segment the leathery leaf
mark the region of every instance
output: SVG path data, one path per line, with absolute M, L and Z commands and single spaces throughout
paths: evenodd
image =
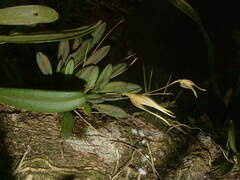
M 89 57 L 84 64 L 87 65 L 92 64 L 96 64 L 102 60 L 108 53 L 110 49 L 110 46 L 104 46 L 100 48 Z
M 98 90 L 96 91 L 100 90 L 106 86 L 106 85 L 109 81 L 111 76 L 112 70 L 112 65 L 110 64 L 108 64 L 104 69 L 101 74 L 100 74 L 95 86 L 95 90 Z
M 56 21 L 59 17 L 58 13 L 53 9 L 49 7 L 40 5 L 22 5 L 20 6 L 16 6 L 4 8 L 0 9 L 0 24 L 3 25 L 29 25 L 43 23 L 50 23 Z
M 81 91 L 60 91 L 48 90 L 30 89 L 8 88 L 0 88 L 0 101 L 9 105 L 15 106 L 15 107 L 28 110 L 40 112 L 49 112 L 47 113 L 56 112 L 64 112 L 73 110 L 78 107 L 85 103 L 86 99 L 85 95 L 86 94 Z
M 92 89 L 94 86 L 99 74 L 99 70 L 98 66 L 88 66 L 83 68 L 75 74 L 75 76 L 86 81 L 86 87 L 85 85 L 86 90 Z
M 69 75 L 73 74 L 74 68 L 74 60 L 70 60 L 65 67 L 64 73 L 65 75 Z
M 119 75 L 124 72 L 127 68 L 127 63 L 120 63 L 115 65 L 114 64 L 112 71 L 111 78 L 113 78 Z
M 234 151 L 232 152 L 237 153 L 237 150 L 235 136 L 236 136 L 235 133 L 235 128 L 232 120 L 229 120 L 228 135 L 228 141 L 230 148 Z
M 104 93 L 111 92 L 120 93 L 127 92 L 136 93 L 142 90 L 142 89 L 139 85 L 131 83 L 129 83 L 121 81 L 111 81 L 113 82 L 109 82 L 104 88 L 99 91 L 99 92 Z
M 69 41 L 67 40 L 63 40 L 59 42 L 58 51 L 58 60 L 63 60 L 64 62 L 69 54 L 70 50 Z
M 86 97 L 86 101 L 93 104 L 96 104 L 104 102 L 104 99 L 102 95 L 100 94 L 87 94 Z
M 93 40 L 91 44 L 91 47 L 95 46 L 102 38 L 103 35 L 105 31 L 107 25 L 105 24 L 107 23 L 101 23 L 91 35 L 93 38 Z
M 25 33 L 21 33 L 10 35 L 0 35 L 0 44 L 7 43 L 38 43 L 53 42 L 65 40 L 69 39 L 73 39 L 85 36 L 88 34 L 92 33 L 101 23 L 101 21 L 100 21 L 96 23 L 97 24 L 82 27 L 71 29 L 59 31 L 47 31 L 43 32 Z
M 39 68 L 44 75 L 52 75 L 53 71 L 52 72 L 52 67 L 50 61 L 47 56 L 42 53 L 43 52 L 38 52 L 36 56 L 36 60 Z
M 124 110 L 119 107 L 113 105 L 105 104 L 94 104 L 92 107 L 96 109 L 101 113 L 103 113 L 116 118 L 124 118 L 128 117 L 128 115 Z
M 74 118 L 72 112 L 68 111 L 68 112 L 59 113 L 61 120 L 60 118 L 61 129 L 63 136 L 65 139 L 72 135 L 74 126 Z
M 92 41 L 92 38 L 88 38 L 90 39 L 85 40 L 75 52 L 71 54 L 70 55 L 68 58 L 69 59 L 74 59 L 75 65 L 75 67 L 83 62 L 88 53 L 90 49 L 89 48 Z

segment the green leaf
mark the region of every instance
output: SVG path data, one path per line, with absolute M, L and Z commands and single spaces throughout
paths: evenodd
M 94 87 L 96 82 L 99 75 L 99 70 L 98 66 L 94 66 L 94 68 L 92 70 L 90 75 L 89 76 L 88 80 L 87 81 L 86 88 L 87 90 L 95 88 Z
M 71 29 L 59 31 L 47 31 L 43 32 L 25 33 L 20 33 L 13 35 L 0 35 L 0 44 L 7 43 L 38 43 L 55 42 L 65 40 L 73 39 L 85 36 L 93 32 L 101 23 L 101 21 L 100 21 L 93 25 L 87 26 Z
M 59 42 L 58 51 L 58 60 L 61 60 L 65 61 L 67 57 L 68 56 L 70 51 L 69 42 L 68 40 L 63 40 Z
M 47 90 L 31 89 L 9 88 L 0 88 L 0 101 L 9 105 L 15 106 L 15 107 L 28 110 L 40 112 L 46 112 L 50 113 L 55 112 L 60 112 L 71 111 L 85 103 L 86 101 L 85 93 L 81 91 L 61 91 Z
M 85 85 L 86 90 L 92 89 L 95 85 L 95 83 L 97 79 L 99 74 L 99 70 L 98 66 L 89 66 L 85 67 L 78 71 L 75 75 L 77 77 L 86 81 L 86 87 Z
M 72 46 L 72 50 L 75 50 L 79 48 L 83 41 L 82 38 L 78 38 L 74 39 Z
M 77 72 L 76 71 L 75 76 L 86 81 L 87 82 L 91 73 L 94 68 L 94 66 L 88 66 L 86 67 L 85 67 L 81 69 Z
M 53 73 L 51 64 L 47 56 L 42 53 L 43 52 L 38 52 L 36 56 L 36 60 L 39 68 L 44 75 L 52 75 L 52 73 Z
M 96 109 L 101 113 L 103 113 L 116 118 L 124 118 L 128 117 L 128 114 L 122 109 L 116 106 L 105 104 L 94 104 L 92 107 Z
M 65 75 L 69 75 L 73 74 L 74 68 L 74 61 L 72 60 L 70 60 L 67 64 L 65 68 L 64 73 Z
M 139 85 L 131 83 L 129 83 L 121 81 L 111 81 L 113 82 L 109 82 L 105 87 L 98 91 L 101 93 L 106 93 L 110 92 L 119 93 L 127 92 L 136 93 L 142 90 L 142 89 Z
M 57 65 L 56 72 L 62 72 L 60 71 L 64 69 L 64 65 L 66 62 L 66 60 L 61 59 L 58 63 Z
M 56 21 L 59 17 L 58 13 L 53 9 L 49 7 L 40 5 L 23 5 L 19 6 L 16 6 L 0 9 L 0 24 L 3 25 L 30 25 L 42 23 L 50 23 Z
M 82 63 L 85 58 L 86 58 L 88 53 L 90 49 L 89 48 L 92 41 L 92 39 L 90 38 L 86 40 L 85 40 L 77 50 L 68 57 L 68 61 L 70 59 L 74 59 L 75 64 L 75 68 L 80 64 Z
M 228 135 L 228 143 L 230 147 L 233 151 L 234 153 L 238 153 L 237 152 L 235 137 L 235 128 L 232 120 L 229 120 Z
M 113 66 L 111 78 L 113 78 L 119 75 L 124 72 L 127 68 L 127 63 L 121 63 Z
M 88 58 L 87 59 L 85 63 L 83 64 L 87 65 L 92 64 L 96 64 L 102 60 L 108 53 L 110 50 L 110 46 L 104 46 L 100 48 L 96 51 Z
M 190 4 L 189 4 L 184 0 L 169 0 L 171 3 L 185 14 L 191 18 L 194 22 L 201 26 L 202 26 L 202 22 L 200 18 L 193 8 L 192 8 Z
M 93 40 L 91 44 L 91 47 L 93 47 L 101 40 L 103 36 L 107 25 L 105 24 L 107 23 L 101 23 L 95 30 L 91 35 L 93 38 Z
M 84 114 L 89 115 L 93 112 L 92 111 L 91 107 L 88 103 L 84 103 L 82 106 Z
M 233 170 L 234 165 L 230 162 L 225 159 L 222 163 L 221 161 L 221 164 L 218 165 L 218 168 L 213 171 L 214 173 L 215 174 L 216 174 L 218 178 L 226 176 L 230 171 L 231 173 L 232 168 Z
M 60 115 L 61 130 L 64 138 L 66 139 L 70 137 L 72 135 L 74 127 L 74 118 L 72 112 L 68 111 L 68 112 L 59 113 Z
M 86 97 L 86 101 L 93 104 L 96 104 L 104 102 L 103 96 L 99 94 L 87 94 Z
M 122 99 L 122 95 L 120 94 L 110 94 L 112 93 L 108 94 L 109 93 L 105 94 L 102 94 L 102 97 L 104 101 L 114 101 Z
M 99 90 L 100 90 L 106 86 L 110 79 L 112 72 L 112 65 L 110 64 L 108 64 L 104 69 L 100 75 L 97 81 L 94 89 L 98 91 Z

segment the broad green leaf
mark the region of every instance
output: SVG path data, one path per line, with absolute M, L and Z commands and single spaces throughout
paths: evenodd
M 61 130 L 64 138 L 66 139 L 70 137 L 72 135 L 74 127 L 74 118 L 72 112 L 68 111 L 68 112 L 59 113 L 60 115 Z
M 47 56 L 42 53 L 43 52 L 38 52 L 36 56 L 36 60 L 39 68 L 44 75 L 52 75 L 52 73 L 53 73 L 51 64 Z
M 87 35 L 93 32 L 101 23 L 101 21 L 100 21 L 93 25 L 87 26 L 71 29 L 59 31 L 47 31 L 43 32 L 25 33 L 19 33 L 15 35 L 0 35 L 0 44 L 7 43 L 40 43 L 53 42 L 65 40 L 73 39 L 82 37 Z
M 77 50 L 68 57 L 68 61 L 70 59 L 74 59 L 75 64 L 75 68 L 84 61 L 85 57 L 86 58 L 89 51 L 89 47 L 92 41 L 92 39 L 90 38 L 86 40 L 85 40 Z
M 102 94 L 102 99 L 103 97 L 104 101 L 114 101 L 122 99 L 124 97 L 120 94 L 116 94 L 108 93 L 104 93 L 106 94 Z
M 25 109 L 33 111 L 42 112 L 50 112 L 48 113 L 57 112 L 64 112 L 73 110 L 86 102 L 86 98 L 85 94 L 81 91 L 61 91 L 47 90 L 31 89 L 9 88 L 0 88 L 0 101 L 6 104 L 14 106 L 18 108 Z
M 107 25 L 105 24 L 107 23 L 101 23 L 101 25 L 99 25 L 91 35 L 93 38 L 93 40 L 91 44 L 91 47 L 94 47 L 102 38 L 105 31 Z
M 72 46 L 72 50 L 77 50 L 75 49 L 79 48 L 83 41 L 82 38 L 77 38 L 75 39 L 74 40 Z
M 87 103 L 85 103 L 81 106 L 83 109 L 84 114 L 89 115 L 90 115 L 92 111 L 91 106 Z
M 95 83 L 97 79 L 99 74 L 99 70 L 98 66 L 89 66 L 85 67 L 80 70 L 76 73 L 75 72 L 75 76 L 86 81 L 86 85 L 85 87 L 87 91 L 90 89 L 92 89 L 95 85 Z
M 93 69 L 94 69 L 94 66 L 88 66 L 86 67 L 85 67 L 81 69 L 77 72 L 76 71 L 75 76 L 86 81 L 87 82 Z
M 129 83 L 121 81 L 114 81 L 110 82 L 103 88 L 98 92 L 105 93 L 112 92 L 116 93 L 120 93 L 127 92 L 136 93 L 142 90 L 142 88 L 138 85 L 131 83 Z
M 228 135 L 228 141 L 230 148 L 234 151 L 232 152 L 237 153 L 236 143 L 235 138 L 235 128 L 232 120 L 229 120 Z
M 122 109 L 116 106 L 105 104 L 95 104 L 94 103 L 93 108 L 97 109 L 100 113 L 103 113 L 116 118 L 124 118 L 128 117 L 128 114 Z
M 97 81 L 95 86 L 95 90 L 98 90 L 96 91 L 100 90 L 106 86 L 110 79 L 112 72 L 112 65 L 110 64 L 108 64 L 104 69 L 100 75 Z
M 50 23 L 56 21 L 59 17 L 58 13 L 53 9 L 49 7 L 40 5 L 23 5 L 19 6 L 16 6 L 0 9 L 0 24 L 3 25 L 30 25 L 42 23 Z
M 57 65 L 56 72 L 62 72 L 60 71 L 64 69 L 64 65 L 66 62 L 66 60 L 61 59 L 58 63 Z
M 122 81 L 111 81 L 113 82 L 109 82 L 105 87 L 98 91 L 101 93 L 107 93 L 109 92 L 120 93 L 125 90 L 125 87 L 127 83 Z
M 94 68 L 92 70 L 88 80 L 87 81 L 86 88 L 87 90 L 95 88 L 94 87 L 96 82 L 99 75 L 99 70 L 98 66 L 94 66 Z
M 114 65 L 112 71 L 111 78 L 113 78 L 119 75 L 124 72 L 127 68 L 127 63 L 119 63 L 121 64 Z
M 66 62 L 68 55 L 70 51 L 69 42 L 68 40 L 63 40 L 59 42 L 58 49 L 58 62 L 56 71 L 59 72 L 60 72 L 63 66 Z
M 93 104 L 96 104 L 104 102 L 103 96 L 99 94 L 87 94 L 86 97 L 86 101 Z
M 64 73 L 65 75 L 69 75 L 73 74 L 74 68 L 74 61 L 72 60 L 70 60 L 67 64 L 65 68 Z
M 110 49 L 110 46 L 104 46 L 100 48 L 96 51 L 88 58 L 87 59 L 85 63 L 83 64 L 87 65 L 92 64 L 96 64 L 102 60 L 108 53 Z
M 68 56 L 70 51 L 69 42 L 68 40 L 63 40 L 59 42 L 58 51 L 58 60 L 61 60 L 65 61 L 67 57 Z

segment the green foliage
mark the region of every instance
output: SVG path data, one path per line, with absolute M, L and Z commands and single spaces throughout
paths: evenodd
M 111 77 L 112 71 L 112 64 L 108 64 L 103 70 L 101 74 L 99 76 L 97 81 L 96 82 L 94 90 L 97 92 L 104 88 L 108 83 Z
M 68 138 L 73 133 L 74 121 L 73 116 L 71 111 L 75 110 L 77 107 L 81 107 L 82 111 L 87 115 L 91 114 L 93 109 L 116 118 L 121 118 L 128 117 L 128 115 L 122 108 L 108 104 L 102 104 L 108 101 L 115 101 L 122 98 L 122 93 L 135 93 L 141 91 L 141 87 L 135 84 L 119 81 L 111 81 L 111 79 L 123 73 L 128 67 L 127 63 L 122 63 L 114 65 L 108 64 L 101 70 L 98 65 L 106 56 L 110 50 L 110 46 L 106 46 L 100 47 L 100 44 L 93 50 L 96 44 L 100 42 L 106 28 L 106 23 L 99 22 L 92 26 L 88 26 L 70 30 L 64 30 L 64 33 L 59 33 L 60 37 L 56 34 L 45 34 L 39 40 L 39 35 L 15 35 L 12 42 L 42 42 L 60 40 L 57 53 L 58 63 L 55 71 L 52 66 L 48 57 L 41 52 L 37 53 L 36 58 L 37 64 L 43 75 L 51 76 L 52 81 L 56 75 L 60 74 L 64 76 L 63 80 L 59 83 L 65 83 L 62 81 L 68 81 L 68 77 L 74 77 L 84 81 L 85 83 L 84 87 L 78 91 L 41 90 L 37 89 L 28 89 L 0 88 L 0 100 L 7 104 L 13 105 L 19 108 L 42 112 L 58 112 L 60 116 L 61 127 L 64 138 Z M 82 35 L 90 34 L 89 38 L 82 39 L 79 34 L 76 39 L 76 29 Z M 70 39 L 75 38 L 74 42 L 70 43 L 66 35 L 69 34 Z M 0 41 L 4 41 L 1 38 L 4 37 L 0 35 Z M 9 38 L 7 42 L 11 42 Z M 73 44 L 71 48 L 69 45 Z
M 33 25 L 41 23 L 50 23 L 56 21 L 59 17 L 58 13 L 53 9 L 49 7 L 40 5 L 20 5 L 22 6 L 17 6 L 0 9 L 0 24 L 3 25 Z
M 103 88 L 98 91 L 101 93 L 108 93 L 112 92 L 117 93 L 122 93 L 127 92 L 136 93 L 140 91 L 141 91 L 142 88 L 138 85 L 131 83 L 129 83 L 121 81 L 113 81 L 108 83 L 107 84 L 104 88 Z
M 36 60 L 39 68 L 44 75 L 52 75 L 53 73 L 51 64 L 47 56 L 40 52 L 38 52 L 36 56 Z
M 88 58 L 87 59 L 84 64 L 85 65 L 93 64 L 97 64 L 99 62 L 107 55 L 110 50 L 110 46 L 104 46 L 100 48 Z
M 237 153 L 236 143 L 235 138 L 235 130 L 234 125 L 232 120 L 229 120 L 228 135 L 228 142 L 229 146 L 235 154 L 236 153 Z
M 107 104 L 96 104 L 92 106 L 94 107 L 92 108 L 95 108 L 100 112 L 108 115 L 111 116 L 118 118 L 124 118 L 128 117 L 128 114 L 122 109 L 116 106 L 111 105 Z
M 127 63 L 118 63 L 120 64 L 113 65 L 112 70 L 111 78 L 113 78 L 123 73 L 127 68 Z
M 61 118 L 60 120 L 61 126 L 61 130 L 64 138 L 68 138 L 71 134 L 72 135 L 73 130 L 74 126 L 74 121 L 72 112 L 68 111 L 69 112 L 65 112 L 59 113 Z
M 68 29 L 60 31 L 54 31 L 38 32 L 30 33 L 18 32 L 13 34 L 7 35 L 0 35 L 0 44 L 7 43 L 38 43 L 55 42 L 65 40 L 73 39 L 85 36 L 92 33 L 98 26 L 102 24 L 102 22 L 100 21 L 95 24 L 87 26 L 80 27 L 78 28 Z
M 30 89 L 8 88 L 0 88 L 0 101 L 7 104 L 23 109 L 26 109 L 39 112 L 62 112 L 74 110 L 76 108 L 82 105 L 86 100 L 85 94 L 81 91 L 58 91 L 48 90 Z

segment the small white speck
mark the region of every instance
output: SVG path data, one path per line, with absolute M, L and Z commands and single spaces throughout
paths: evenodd
M 135 134 L 139 134 L 138 133 L 137 129 L 131 129 L 131 133 L 137 135 Z
M 144 139 L 141 141 L 142 144 L 146 144 L 147 143 L 146 139 Z
M 144 137 L 145 135 L 143 131 L 142 130 L 138 130 L 140 131 L 138 132 L 141 137 Z
M 147 171 L 145 169 L 139 168 L 138 171 L 140 175 L 146 175 L 147 173 Z

